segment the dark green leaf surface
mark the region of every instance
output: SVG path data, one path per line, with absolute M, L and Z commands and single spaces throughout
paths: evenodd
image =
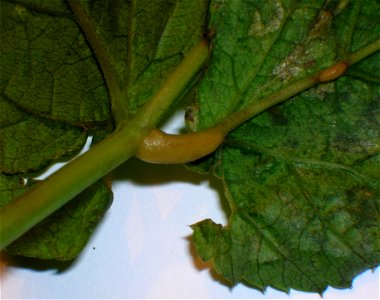
M 77 124 L 107 121 L 110 117 L 108 95 L 102 79 L 101 73 L 81 32 L 66 8 L 62 14 L 61 9 L 63 4 L 57 4 L 56 11 L 43 9 L 39 10 L 37 5 L 33 5 L 33 1 L 29 2 L 30 6 L 24 6 L 1 1 L 1 54 L 0 89 L 1 93 L 25 111 L 53 119 Z
M 75 198 L 61 209 L 54 213 L 29 231 L 18 240 L 11 244 L 6 250 L 10 254 L 43 259 L 70 260 L 78 256 L 91 236 L 96 226 L 112 202 L 112 192 L 107 184 L 104 180 L 100 180 Z
M 24 180 L 18 176 L 12 176 L 0 174 L 0 207 L 4 206 L 6 204 L 13 198 L 21 193 L 25 190 L 25 187 Z
M 224 227 L 207 220 L 194 225 L 194 238 L 199 255 L 205 260 L 212 260 L 217 271 L 234 284 L 243 281 L 261 290 L 269 286 L 286 291 L 291 288 L 321 293 L 327 286 L 348 287 L 356 274 L 379 264 L 380 242 L 380 176 L 380 123 L 380 54 L 375 54 L 349 69 L 346 76 L 332 83 L 322 84 L 251 120 L 229 135 L 221 149 L 197 169 L 205 171 L 212 169 L 224 181 L 232 213 L 228 225 Z M 52 161 L 78 152 L 87 136 L 88 129 L 97 130 L 96 141 L 106 135 L 106 129 L 112 128 L 111 102 L 100 67 L 101 63 L 67 5 L 65 1 L 3 0 L 0 4 L 0 61 L 0 204 L 4 204 L 27 188 L 23 181 L 31 182 L 28 172 L 40 170 Z M 198 129 L 209 127 L 233 112 L 289 85 L 294 81 L 316 73 L 380 37 L 380 8 L 377 0 L 361 1 L 295 1 L 230 1 L 214 0 L 210 7 L 210 37 L 215 33 L 209 66 L 198 89 L 198 100 L 188 122 L 191 127 Z M 89 18 L 113 70 L 129 115 L 133 115 L 157 89 L 191 46 L 202 37 L 207 1 L 178 0 L 90 1 L 78 1 Z M 68 260 L 78 255 L 111 202 L 112 194 L 105 181 L 99 181 L 71 202 L 10 246 L 7 250 L 13 254 L 48 259 Z
M 2 174 L 14 174 L 13 180 L 17 182 L 18 178 L 31 178 L 30 172 L 40 171 L 50 163 L 76 153 L 81 149 L 90 130 L 95 130 L 96 143 L 105 132 L 113 126 L 112 105 L 101 69 L 101 64 L 92 45 L 87 40 L 65 0 L 46 1 L 32 0 L 5 0 L 0 2 L 0 63 L 0 169 Z M 123 94 L 126 109 L 131 116 L 158 88 L 191 47 L 202 37 L 208 2 L 179 0 L 131 1 L 79 1 L 98 37 L 102 48 L 115 74 L 117 84 Z M 82 195 L 80 204 L 62 210 L 9 248 L 13 253 L 47 259 L 71 259 L 82 249 L 98 219 L 109 206 L 110 192 L 99 182 Z M 6 202 L 5 198 L 13 194 L 13 185 L 6 183 L 0 195 L 2 202 Z
M 369 108 L 374 108 L 374 102 L 364 98 L 345 99 L 351 107 L 359 100 L 363 108 L 361 112 L 349 109 L 349 114 L 340 107 L 341 114 L 334 114 L 334 119 L 322 109 L 317 116 L 315 108 L 321 100 L 313 95 L 313 91 L 278 109 L 287 116 L 293 115 L 289 124 L 276 124 L 276 120 L 264 120 L 266 116 L 257 119 L 261 124 L 255 127 L 251 124 L 240 129 L 245 135 L 234 134 L 224 148 L 218 171 L 226 185 L 233 212 L 229 225 L 226 229 L 208 221 L 195 226 L 195 240 L 201 257 L 207 260 L 213 258 L 217 270 L 232 282 L 245 281 L 263 290 L 267 285 L 286 291 L 290 288 L 322 292 L 328 284 L 337 287 L 349 287 L 354 276 L 363 270 L 374 267 L 379 263 L 380 237 L 379 233 L 380 185 L 380 157 L 378 153 L 379 125 L 373 117 L 376 113 L 369 113 Z M 334 101 L 322 101 L 329 110 L 336 109 Z M 203 232 L 218 231 L 218 236 L 210 238 Z M 353 118 L 358 120 L 353 124 L 348 124 Z M 297 110 L 303 107 L 302 114 Z
M 126 106 L 132 114 L 159 88 L 169 73 L 181 60 L 186 52 L 199 41 L 202 36 L 208 0 L 193 1 L 179 0 L 135 0 L 131 1 L 111 0 L 109 1 L 82 1 L 83 7 L 87 12 L 98 35 L 102 41 L 111 64 L 116 73 L 119 85 L 127 93 Z
M 60 158 L 65 155 L 69 155 L 78 151 L 83 147 L 87 136 L 84 130 L 67 124 L 55 122 L 28 114 L 19 109 L 12 101 L 0 95 L 0 172 L 10 174 L 17 174 L 41 170 L 51 161 Z
M 217 271 L 232 283 L 245 282 L 261 290 L 269 286 L 286 291 L 292 288 L 307 291 L 322 292 L 329 285 L 337 287 L 349 287 L 354 276 L 367 269 L 377 266 L 380 261 L 380 117 L 380 87 L 379 83 L 380 57 L 378 53 L 349 69 L 347 75 L 332 83 L 322 84 L 276 107 L 246 123 L 228 136 L 222 149 L 212 158 L 213 165 L 208 164 L 224 182 L 232 211 L 228 225 L 224 227 L 207 220 L 194 225 L 194 238 L 199 255 L 205 260 L 212 260 Z M 347 52 L 356 50 L 380 37 L 379 12 L 378 1 L 335 2 L 311 1 L 306 3 L 269 1 L 264 5 L 254 2 L 227 2 L 215 1 L 213 21 L 217 33 L 214 54 L 204 81 L 200 87 L 197 126 L 202 128 L 214 123 L 228 113 L 285 86 L 295 78 L 299 78 L 342 59 Z M 239 20 L 247 27 L 241 32 L 233 33 L 232 26 Z M 263 38 L 257 46 L 257 34 Z

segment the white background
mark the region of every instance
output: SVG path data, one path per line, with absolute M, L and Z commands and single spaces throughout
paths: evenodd
M 117 169 L 114 175 L 114 202 L 82 255 L 70 264 L 37 264 L 22 260 L 16 261 L 2 255 L 1 299 L 86 299 L 177 298 L 270 299 L 321 299 L 319 295 L 291 291 L 289 295 L 269 288 L 264 294 L 240 284 L 232 288 L 228 286 L 204 263 L 197 258 L 189 240 L 192 230 L 187 226 L 207 218 L 212 218 L 215 222 L 225 224 L 228 216 L 224 211 L 228 206 L 223 196 L 223 188 L 218 180 L 186 171 L 182 166 L 161 166 L 149 165 L 132 159 Z M 367 271 L 354 280 L 352 289 L 340 290 L 330 288 L 322 295 L 326 299 L 379 299 L 379 267 L 375 272 Z M 179 126 L 176 121 L 165 128 L 170 131 L 176 131 Z

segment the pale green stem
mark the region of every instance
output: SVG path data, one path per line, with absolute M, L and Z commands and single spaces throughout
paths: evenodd
M 245 109 L 236 112 L 227 117 L 219 124 L 214 127 L 218 127 L 226 134 L 248 120 L 266 110 L 280 103 L 285 101 L 294 96 L 320 83 L 318 75 L 331 68 L 329 68 L 320 71 L 317 75 L 313 75 L 295 82 L 273 94 L 270 95 L 253 103 Z M 376 40 L 356 52 L 350 54 L 344 61 L 347 67 L 356 63 L 380 50 L 380 40 Z
M 355 52 L 350 54 L 346 59 L 346 62 L 349 64 L 347 65 L 352 65 L 371 55 L 376 52 L 380 50 L 380 39 L 378 39 L 364 47 Z
M 14 199 L 7 205 L 0 209 L 0 245 L 2 249 L 8 245 L 28 230 L 73 198 L 90 185 L 105 175 L 124 161 L 134 154 L 135 145 L 138 144 L 141 136 L 132 134 L 140 129 L 135 125 L 136 129 L 131 126 L 125 127 L 119 130 L 92 148 L 87 152 L 70 162 L 47 178 L 33 186 L 19 197 Z
M 156 127 L 161 117 L 197 74 L 208 58 L 208 45 L 203 41 L 192 49 L 179 65 L 173 71 L 158 91 L 139 112 L 133 120 L 120 123 L 114 133 L 93 147 L 87 152 L 70 162 L 46 179 L 33 186 L 19 197 L 14 199 L 7 205 L 0 209 L 0 249 L 4 248 L 28 230 L 73 198 L 90 185 L 108 173 L 135 154 L 137 147 L 143 138 L 152 128 Z
M 236 112 L 225 118 L 220 124 L 216 125 L 218 127 L 226 134 L 253 117 L 270 108 L 280 103 L 285 101 L 301 92 L 306 90 L 315 85 L 317 82 L 314 76 L 311 76 L 304 79 L 299 80 L 282 89 L 277 92 L 255 102 L 251 105 L 244 109 Z
M 184 84 L 188 82 L 189 78 L 193 76 L 194 72 L 188 69 L 189 62 L 193 63 L 190 69 L 200 69 L 204 62 L 208 57 L 209 53 L 207 42 L 203 40 L 192 49 L 186 56 L 186 61 L 184 60 L 179 64 L 176 70 L 168 79 L 163 87 L 152 96 L 151 101 L 141 109 L 140 120 L 141 124 L 145 124 L 145 127 L 151 129 L 155 128 L 158 123 L 173 103 L 172 99 L 177 97 L 183 90 Z M 199 59 L 201 55 L 202 59 Z
M 121 123 L 115 133 L 97 145 L 88 152 L 65 166 L 46 180 L 28 190 L 25 194 L 15 200 L 0 210 L 0 245 L 2 249 L 55 210 L 62 206 L 88 186 L 106 174 L 131 156 L 135 154 L 138 145 L 146 134 L 157 125 L 163 115 L 207 59 L 208 55 L 207 43 L 202 42 L 194 48 L 174 71 L 162 87 L 142 109 L 132 121 Z M 235 113 L 215 127 L 226 134 L 247 120 L 269 108 L 290 98 L 320 82 L 319 75 L 326 70 L 322 70 L 319 74 L 299 80 L 282 89 L 278 92 L 266 97 L 243 110 Z M 350 65 L 380 50 L 380 41 L 378 40 L 348 56 L 345 64 Z

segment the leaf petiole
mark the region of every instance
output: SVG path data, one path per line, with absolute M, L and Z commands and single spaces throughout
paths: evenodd
M 110 98 L 111 98 L 112 107 L 111 107 L 113 116 L 116 124 L 120 123 L 122 120 L 126 120 L 128 116 L 128 112 L 125 106 L 125 101 L 122 100 L 120 87 L 117 82 L 115 71 L 114 71 L 102 44 L 93 27 L 91 22 L 79 3 L 76 1 L 70 0 L 66 0 L 75 17 L 76 21 L 79 25 L 85 36 L 89 45 L 96 57 L 105 81 L 108 88 Z
M 141 140 L 156 126 L 173 102 L 177 99 L 199 71 L 207 60 L 209 55 L 208 43 L 202 41 L 191 49 L 179 65 L 175 68 L 155 95 L 146 103 L 132 120 L 120 122 L 114 133 L 93 147 L 89 151 L 78 157 L 50 176 L 45 180 L 38 183 L 0 209 L 0 249 L 4 248 L 24 233 L 70 200 L 93 183 L 111 171 L 129 158 L 134 155 Z
M 154 130 L 144 138 L 137 151 L 137 157 L 146 162 L 163 164 L 180 163 L 185 163 L 197 160 L 215 151 L 223 142 L 226 135 L 243 123 L 270 108 L 285 101 L 298 94 L 320 83 L 328 82 L 336 79 L 342 75 L 346 70 L 348 66 L 357 62 L 380 49 L 380 39 L 349 55 L 346 61 L 337 63 L 321 71 L 314 75 L 296 81 L 274 93 L 255 102 L 245 108 L 230 115 L 225 118 L 218 124 L 207 129 L 187 134 L 174 135 L 168 134 L 158 130 Z
M 208 44 L 202 41 L 193 48 L 185 58 L 170 75 L 163 86 L 159 90 L 142 108 L 133 120 L 120 122 L 114 133 L 81 156 L 71 162 L 45 180 L 36 185 L 4 207 L 0 209 L 0 244 L 1 250 L 50 214 L 62 206 L 94 182 L 111 171 L 138 151 L 140 145 L 144 145 L 143 140 L 157 125 L 162 117 L 174 101 L 182 92 L 194 76 L 201 68 L 208 58 Z M 316 74 L 295 82 L 277 92 L 254 103 L 250 106 L 227 117 L 221 123 L 203 131 L 187 135 L 190 139 L 204 142 L 206 134 L 214 134 L 224 136 L 229 132 L 249 119 L 274 106 L 321 82 L 325 82 L 337 78 L 344 72 L 345 68 L 340 68 L 341 62 Z M 185 151 L 180 161 L 174 163 L 187 162 L 186 151 L 199 145 L 193 143 L 189 145 L 186 140 L 178 144 L 178 138 L 184 139 L 184 136 L 170 136 L 172 143 L 167 144 L 163 141 L 161 152 L 172 160 L 176 152 Z M 349 55 L 344 63 L 348 66 L 380 50 L 380 39 L 372 43 L 356 52 Z M 191 161 L 208 154 L 216 149 L 223 139 L 209 139 L 217 144 L 212 147 L 203 145 L 207 153 L 200 152 L 196 158 L 192 156 Z M 177 146 L 172 151 L 173 141 Z M 179 149 L 177 145 L 183 145 L 183 149 Z M 158 163 L 166 163 L 165 159 Z M 339 66 L 338 71 L 334 70 Z

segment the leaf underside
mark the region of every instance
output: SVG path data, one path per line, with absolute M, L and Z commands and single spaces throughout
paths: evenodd
M 33 182 L 33 177 L 54 162 L 63 160 L 78 153 L 89 135 L 93 135 L 92 143 L 97 143 L 111 131 L 114 125 L 111 110 L 111 100 L 105 84 L 99 62 L 73 14 L 64 0 L 45 1 L 33 0 L 5 0 L 0 2 L 0 63 L 0 166 L 2 186 L 0 193 L 1 205 L 6 205 L 18 192 L 29 188 L 23 182 Z M 131 116 L 152 96 L 189 49 L 202 38 L 208 1 L 161 0 L 147 1 L 80 1 L 81 7 L 88 17 L 112 68 L 121 91 L 126 94 L 125 106 Z M 7 249 L 12 254 L 48 259 L 68 260 L 78 255 L 86 243 L 100 218 L 107 209 L 112 198 L 111 191 L 100 181 L 79 196 L 73 202 L 43 222 Z
M 364 270 L 378 266 L 380 259 L 380 153 L 380 57 L 378 53 L 349 68 L 345 76 L 334 82 L 320 85 L 299 95 L 244 124 L 228 136 L 225 143 L 214 155 L 190 167 L 201 172 L 213 171 L 224 182 L 232 213 L 226 227 L 207 219 L 194 225 L 194 241 L 201 259 L 212 260 L 218 273 L 234 284 L 244 282 L 262 291 L 269 286 L 285 291 L 291 288 L 321 293 L 328 286 L 349 287 L 353 277 Z M 380 5 L 377 0 L 361 1 L 277 1 L 212 1 L 207 8 L 207 1 L 166 0 L 104 1 L 80 1 L 83 9 L 88 16 L 116 75 L 117 84 L 126 96 L 125 106 L 132 116 L 155 92 L 171 70 L 180 62 L 187 50 L 199 40 L 204 32 L 205 14 L 208 9 L 210 37 L 215 33 L 210 61 L 197 90 L 197 100 L 189 111 L 188 126 L 197 130 L 211 126 L 233 112 L 285 87 L 292 82 L 315 73 L 335 63 L 380 37 Z M 82 147 L 89 133 L 96 132 L 96 136 L 104 136 L 113 125 L 110 99 L 98 61 L 65 1 L 25 1 L 5 0 L 0 2 L 0 63 L 0 205 L 4 205 L 33 182 L 31 172 L 39 172 L 52 162 L 77 153 Z M 67 260 L 78 255 L 111 202 L 112 194 L 107 183 L 103 180 L 96 183 L 77 198 L 10 246 L 8 251 L 15 254 L 41 258 Z
M 380 54 L 377 53 L 349 69 L 345 76 L 331 83 L 321 84 L 266 112 L 241 126 L 227 137 L 225 144 L 210 158 L 190 167 L 203 172 L 211 170 L 223 181 L 232 212 L 227 225 L 222 226 L 208 219 L 193 225 L 194 239 L 198 253 L 204 261 L 211 260 L 218 273 L 234 284 L 244 282 L 262 291 L 269 286 L 288 292 L 290 288 L 322 293 L 329 285 L 340 288 L 350 287 L 353 277 L 367 269 L 376 267 L 380 261 L 380 69 Z M 215 123 L 223 116 L 285 86 L 291 81 L 343 60 L 346 54 L 380 38 L 379 1 L 310 1 L 306 3 L 301 1 L 233 2 L 214 1 L 213 24 L 217 30 L 213 53 L 207 72 L 200 85 L 198 101 L 192 117 L 194 127 L 203 128 Z
M 61 260 L 71 260 L 78 256 L 87 243 L 93 232 L 106 211 L 112 202 L 112 191 L 105 180 L 100 180 L 91 186 L 67 204 L 27 232 L 19 239 L 14 242 L 7 248 L 7 252 L 11 254 L 37 258 Z

